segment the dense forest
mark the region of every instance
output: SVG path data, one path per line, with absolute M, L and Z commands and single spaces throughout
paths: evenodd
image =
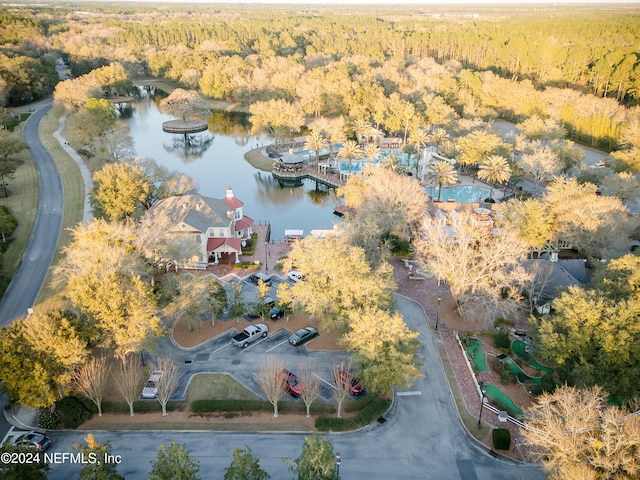
M 639 8 L 576 6 L 498 9 L 489 7 L 420 9 L 371 7 L 243 7 L 163 4 L 158 8 L 145 5 L 85 4 L 47 4 L 11 7 L 0 16 L 0 105 L 15 106 L 50 94 L 58 80 L 54 67 L 58 57 L 66 61 L 75 77 L 118 61 L 133 79 L 147 75 L 173 79 L 210 97 L 239 102 L 247 107 L 258 101 L 279 100 L 295 103 L 310 117 L 337 116 L 369 119 L 394 131 L 408 119 L 413 124 L 447 125 L 457 118 L 490 120 L 499 117 L 518 122 L 535 115 L 562 123 L 570 139 L 613 151 L 628 145 L 629 126 L 637 121 L 640 96 Z

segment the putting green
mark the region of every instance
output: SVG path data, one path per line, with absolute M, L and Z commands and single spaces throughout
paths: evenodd
M 498 402 L 512 415 L 516 415 L 520 416 L 524 414 L 523 410 L 522 410 L 516 406 L 511 398 L 503 392 L 496 386 L 491 384 L 487 384 L 482 388 L 484 388 L 487 396 L 491 399 Z
M 532 359 L 531 354 L 526 351 L 528 345 L 524 342 L 519 340 L 514 340 L 511 347 L 513 352 L 524 360 L 524 362 L 533 367 L 546 373 L 552 374 L 554 371 L 553 369 L 547 366 L 541 364 Z
M 541 384 L 541 378 L 537 377 L 531 377 L 524 372 L 511 358 L 504 356 L 504 358 L 501 358 L 502 362 L 507 365 L 510 370 L 517 375 L 519 381 L 524 384 Z
M 489 371 L 486 361 L 486 355 L 482 351 L 482 345 L 481 341 L 475 338 L 469 338 L 468 340 L 467 353 L 473 362 L 478 372 L 485 372 Z

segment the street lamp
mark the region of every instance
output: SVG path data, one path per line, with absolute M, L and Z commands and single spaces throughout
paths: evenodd
M 336 452 L 335 457 L 336 469 L 336 473 L 339 479 L 339 470 L 341 463 L 341 454 L 338 452 Z
M 268 272 L 268 243 L 269 242 L 265 241 L 265 272 Z
M 438 300 L 437 307 L 437 311 L 435 328 L 436 330 L 438 329 L 439 317 L 439 310 L 441 299 L 440 295 L 437 299 Z
M 482 394 L 481 401 L 480 410 L 478 422 L 478 429 L 481 429 L 481 420 L 482 416 L 483 408 L 485 401 L 486 390 L 484 388 L 480 390 Z

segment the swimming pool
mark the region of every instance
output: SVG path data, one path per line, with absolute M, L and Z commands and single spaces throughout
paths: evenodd
M 489 197 L 490 190 L 486 188 L 474 185 L 460 185 L 441 189 L 440 201 L 445 202 L 449 200 L 461 203 L 473 203 L 484 200 L 485 198 Z M 438 188 L 430 188 L 425 190 L 428 195 L 435 199 L 438 198 Z

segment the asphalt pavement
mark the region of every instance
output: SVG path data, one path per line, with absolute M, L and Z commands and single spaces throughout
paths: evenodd
M 0 303 L 0 326 L 8 324 L 12 320 L 24 317 L 34 305 L 44 283 L 55 253 L 62 225 L 64 203 L 62 183 L 56 164 L 48 152 L 40 142 L 38 134 L 39 122 L 52 106 L 52 99 L 34 106 L 36 110 L 24 124 L 23 137 L 27 143 L 38 174 L 39 184 L 39 201 L 36 219 L 31 236 L 18 268 Z

